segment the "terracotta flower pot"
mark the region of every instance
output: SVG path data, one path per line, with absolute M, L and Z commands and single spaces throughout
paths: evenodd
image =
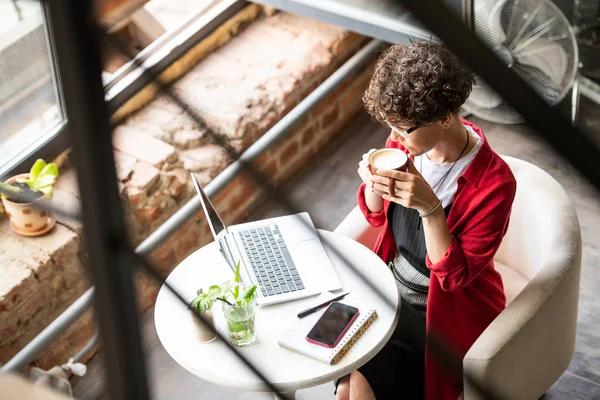
M 49 215 L 47 211 L 35 207 L 35 201 L 30 203 L 17 203 L 3 198 L 2 201 L 6 212 L 11 221 L 12 226 L 17 232 L 20 231 L 27 234 L 34 234 L 37 232 L 44 232 L 49 222 Z M 28 178 L 29 174 L 25 173 L 14 176 L 8 179 L 5 183 L 15 183 L 18 178 Z

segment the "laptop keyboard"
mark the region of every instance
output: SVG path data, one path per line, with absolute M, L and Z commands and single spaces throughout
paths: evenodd
M 305 288 L 277 225 L 271 225 L 238 231 L 238 234 L 241 240 L 262 294 L 266 297 L 284 293 L 294 292 Z

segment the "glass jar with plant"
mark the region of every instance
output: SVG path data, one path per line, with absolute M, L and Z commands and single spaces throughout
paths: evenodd
M 191 306 L 199 313 L 204 313 L 212 308 L 214 302 L 218 301 L 222 302 L 222 308 L 227 324 L 227 328 L 228 338 L 231 344 L 240 347 L 247 346 L 255 342 L 256 338 L 255 325 L 255 316 L 256 306 L 255 293 L 258 286 L 254 285 L 244 288 L 240 282 L 240 261 L 238 261 L 235 271 L 234 281 L 228 280 L 219 285 L 210 286 L 207 292 L 199 291 L 198 296 L 191 302 Z
M 57 165 L 53 163 L 47 163 L 42 159 L 38 159 L 31 168 L 29 173 L 21 174 L 11 177 L 5 182 L 0 182 L 0 192 L 3 204 L 11 223 L 10 226 L 16 233 L 27 236 L 35 236 L 43 234 L 50 230 L 56 222 L 52 214 L 35 206 L 35 202 L 44 197 L 48 198 L 52 195 L 53 188 L 59 173 Z

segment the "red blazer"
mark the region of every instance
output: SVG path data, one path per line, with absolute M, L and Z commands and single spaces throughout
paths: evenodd
M 426 255 L 426 263 L 431 271 L 426 318 L 427 336 L 443 340 L 444 345 L 460 360 L 460 367 L 467 351 L 479 336 L 505 307 L 505 296 L 501 277 L 494 267 L 493 258 L 507 229 L 510 213 L 516 190 L 516 181 L 507 164 L 491 149 L 480 128 L 467 121 L 463 120 L 466 125 L 470 125 L 481 137 L 482 145 L 472 163 L 458 180 L 458 188 L 447 221 L 452 238 L 452 242 L 442 260 L 433 264 Z M 441 363 L 427 344 L 425 360 L 425 395 L 427 400 L 456 400 L 462 391 L 462 379 L 454 379 L 446 368 Z M 396 247 L 388 217 L 389 201 L 384 201 L 384 209 L 378 213 L 371 213 L 366 206 L 363 183 L 358 191 L 358 203 L 368 222 L 375 227 L 384 225 L 373 250 L 387 263 L 395 257 Z M 386 146 L 406 150 L 398 143 L 388 139 Z

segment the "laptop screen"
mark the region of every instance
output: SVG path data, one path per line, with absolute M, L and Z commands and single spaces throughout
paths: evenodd
M 197 192 L 199 194 L 202 206 L 206 216 L 209 225 L 216 242 L 223 236 L 227 234 L 227 229 L 223 222 L 210 201 L 203 190 L 198 183 L 193 173 L 192 174 L 192 179 Z

